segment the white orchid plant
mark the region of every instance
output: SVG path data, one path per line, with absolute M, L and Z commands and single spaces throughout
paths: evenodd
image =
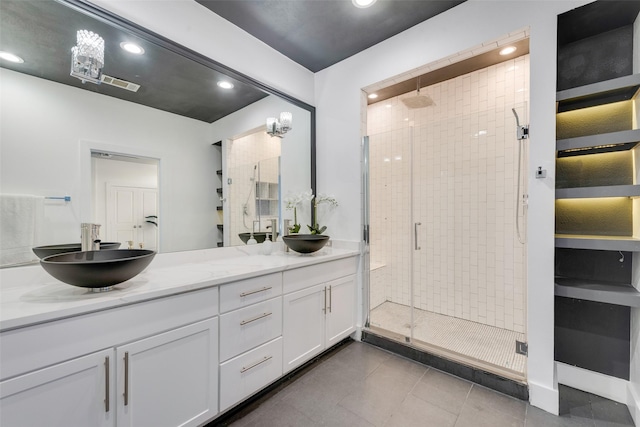
M 315 196 L 313 204 L 314 212 L 314 216 L 315 222 L 313 226 L 307 225 L 309 229 L 311 234 L 322 234 L 326 230 L 326 226 L 321 227 L 318 223 L 318 215 L 317 210 L 319 204 L 325 204 L 329 205 L 329 208 L 332 209 L 338 206 L 338 202 L 334 196 L 320 193 L 316 198 Z
M 297 208 L 303 203 L 309 202 L 313 200 L 314 218 L 315 220 L 313 226 L 307 225 L 311 234 L 321 234 L 326 230 L 326 226 L 321 227 L 318 223 L 318 216 L 317 212 L 319 204 L 327 204 L 331 210 L 339 205 L 335 197 L 330 195 L 320 194 L 317 197 L 313 195 L 312 189 L 294 195 L 290 195 L 284 199 L 286 209 L 294 211 L 294 224 L 289 229 L 289 233 L 299 233 L 301 227 L 298 222 L 297 213 Z
M 314 197 L 312 190 L 308 190 L 294 195 L 290 194 L 284 199 L 286 210 L 294 210 L 294 223 L 289 229 L 289 233 L 298 233 L 301 227 L 299 223 L 297 217 L 297 209 L 303 202 L 307 202 L 311 201 Z

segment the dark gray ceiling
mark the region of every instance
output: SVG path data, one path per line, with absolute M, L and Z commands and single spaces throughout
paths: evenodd
M 187 58 L 65 5 L 51 0 L 0 0 L 0 50 L 12 52 L 22 57 L 25 61 L 22 65 L 0 60 L 0 66 L 20 72 L 155 108 L 210 123 L 269 95 L 255 86 L 227 77 L 222 73 Z M 86 29 L 99 34 L 105 41 L 105 59 L 104 74 L 142 85 L 136 93 L 104 84 L 82 83 L 79 79 L 70 76 L 71 49 L 76 43 L 76 31 L 80 29 Z M 136 42 L 145 49 L 145 55 L 139 56 L 130 54 L 119 48 L 122 41 Z M 223 90 L 215 84 L 222 79 L 232 81 L 235 86 L 232 90 Z
M 370 7 L 364 9 L 356 8 L 350 0 L 195 0 L 200 4 L 234 24 L 313 72 L 317 72 L 445 11 L 466 0 L 379 0 Z

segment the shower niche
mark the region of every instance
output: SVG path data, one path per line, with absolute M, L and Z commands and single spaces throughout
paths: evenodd
M 640 102 L 640 73 L 633 74 L 633 22 L 640 8 L 632 2 L 596 2 L 561 15 L 558 19 L 558 59 L 556 129 L 556 140 L 555 267 L 555 360 L 614 377 L 629 380 L 631 357 L 631 311 L 640 308 L 640 291 L 636 288 L 640 249 L 640 131 L 638 127 Z M 601 16 L 601 22 L 593 22 L 593 16 Z

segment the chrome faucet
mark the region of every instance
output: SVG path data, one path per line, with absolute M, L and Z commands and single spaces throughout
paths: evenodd
M 276 241 L 277 236 L 278 232 L 277 227 L 277 219 L 275 218 L 269 220 L 271 223 L 271 225 L 266 227 L 268 230 L 270 227 L 271 231 L 271 241 L 274 242 Z
M 100 250 L 100 243 L 99 234 L 100 224 L 82 223 L 81 226 L 81 251 L 93 251 Z
M 290 234 L 291 220 L 289 219 L 284 219 L 283 222 L 283 228 L 282 233 L 283 231 L 283 236 L 287 236 Z M 285 252 L 289 252 L 289 248 L 285 243 Z

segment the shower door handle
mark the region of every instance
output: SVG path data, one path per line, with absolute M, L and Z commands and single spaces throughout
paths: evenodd
M 421 250 L 421 248 L 418 244 L 418 226 L 422 225 L 421 224 L 420 222 L 416 222 L 415 224 L 414 222 L 414 241 L 415 247 L 414 245 L 415 250 Z

